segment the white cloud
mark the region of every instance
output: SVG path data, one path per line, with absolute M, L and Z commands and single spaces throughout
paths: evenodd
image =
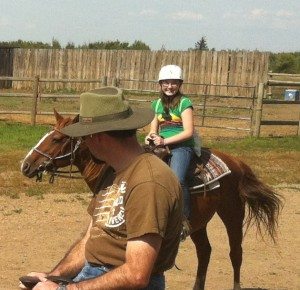
M 256 8 L 256 9 L 251 10 L 250 13 L 249 17 L 252 19 L 256 19 L 265 17 L 268 13 L 268 12 L 263 9 Z
M 290 11 L 286 10 L 280 10 L 276 12 L 275 15 L 279 17 L 290 17 L 294 15 L 294 13 Z
M 276 17 L 289 17 L 294 16 L 294 13 L 290 11 L 286 10 L 272 11 L 267 11 L 263 9 L 257 8 L 252 10 L 251 9 L 249 16 L 250 19 L 260 19 L 268 17 L 270 19 Z
M 222 15 L 223 19 L 232 19 L 236 17 L 237 16 L 237 12 L 236 14 L 231 12 L 226 12 L 228 13 L 225 13 Z
M 10 26 L 11 25 L 10 21 L 6 18 L 5 17 L 1 17 L 0 20 L 0 28 L 6 28 Z
M 203 19 L 203 15 L 199 14 L 201 13 L 196 13 L 189 11 L 182 11 L 178 12 L 175 12 L 171 14 L 172 19 L 187 20 L 199 20 Z
M 25 24 L 25 29 L 29 31 L 35 30 L 37 26 L 35 23 L 30 22 L 29 24 L 29 22 Z
M 151 17 L 157 15 L 158 13 L 157 11 L 148 9 L 149 10 L 144 10 L 140 11 L 139 15 Z

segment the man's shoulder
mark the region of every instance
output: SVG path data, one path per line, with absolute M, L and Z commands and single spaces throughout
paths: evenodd
M 161 186 L 165 188 L 174 190 L 175 188 L 180 187 L 180 184 L 177 177 L 168 165 L 163 161 L 155 155 L 150 153 L 145 153 L 142 158 L 141 167 L 139 172 L 144 176 L 140 179 L 146 182 L 152 182 L 157 185 Z
M 161 183 L 165 181 L 177 183 L 178 180 L 173 172 L 167 164 L 155 155 L 151 153 L 142 153 L 139 157 L 136 163 L 132 169 L 135 172 L 131 172 L 135 177 L 136 175 L 135 182 L 146 182 L 151 181 L 157 183 Z
M 166 171 L 172 173 L 172 171 L 168 165 L 162 160 L 154 154 L 150 153 L 143 153 L 141 157 L 141 165 L 147 166 L 148 170 L 158 169 L 164 171 Z

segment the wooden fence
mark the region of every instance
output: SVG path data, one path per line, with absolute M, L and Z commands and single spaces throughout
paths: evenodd
M 204 87 L 204 94 L 189 94 L 193 100 L 196 118 L 196 126 L 203 127 L 245 131 L 252 135 L 253 112 L 255 101 L 255 96 L 256 86 L 236 86 L 232 85 L 227 87 L 232 89 L 237 88 L 245 93 L 241 95 L 232 96 L 228 95 L 211 95 L 209 92 L 211 86 L 222 88 L 222 85 L 198 84 L 188 84 L 191 86 L 200 87 Z M 0 81 L 3 80 L 16 82 L 26 82 L 30 84 L 31 89 L 31 93 L 26 93 L 6 92 L 0 93 L 0 97 L 20 97 L 32 99 L 30 111 L 21 110 L 17 111 L 1 110 L 0 114 L 24 114 L 31 115 L 31 124 L 35 125 L 37 115 L 49 115 L 54 113 L 47 111 L 42 111 L 38 106 L 46 99 L 66 99 L 70 100 L 78 99 L 79 94 L 50 94 L 42 90 L 43 84 L 55 82 L 75 84 L 88 82 L 99 85 L 107 85 L 107 78 L 106 76 L 101 79 L 90 80 L 66 79 L 43 79 L 38 76 L 32 78 L 0 77 Z M 124 80 L 114 78 L 113 84 L 121 87 L 127 95 L 127 99 L 131 102 L 139 103 L 140 107 L 143 104 L 150 108 L 150 104 L 144 104 L 151 101 L 151 97 L 156 98 L 159 90 L 145 90 L 147 91 L 125 89 L 127 88 L 123 85 L 128 81 L 135 83 L 139 80 Z M 74 115 L 78 112 L 66 111 L 61 113 L 65 115 Z M 214 122 L 211 120 L 219 120 Z M 237 125 L 234 124 L 238 121 Z
M 285 82 L 284 84 L 280 86 L 276 85 L 277 86 L 269 85 L 268 84 L 267 93 L 267 97 L 268 99 L 277 98 L 281 95 L 284 90 L 289 88 L 289 83 L 287 82 L 299 82 L 300 80 L 300 74 L 295 74 L 277 73 L 269 72 L 268 75 L 268 83 L 271 84 L 275 81 L 275 83 L 284 81 Z
M 261 126 L 269 125 L 292 126 L 298 126 L 297 134 L 300 135 L 300 113 L 299 116 L 299 121 L 295 120 L 272 120 L 262 119 L 264 104 L 275 104 L 273 105 L 287 104 L 291 105 L 300 104 L 300 101 L 295 101 L 273 100 L 267 98 L 267 90 L 269 86 L 296 87 L 300 87 L 300 82 L 282 81 L 269 80 L 267 83 L 260 83 L 258 87 L 250 86 L 231 86 L 247 92 L 245 95 L 225 96 L 227 95 L 210 95 L 209 90 L 210 84 L 189 84 L 196 86 L 204 86 L 204 94 L 189 94 L 193 99 L 196 115 L 196 125 L 200 127 L 209 128 L 215 128 L 231 130 L 240 130 L 247 131 L 251 136 L 260 137 Z M 51 115 L 54 113 L 47 111 L 43 111 L 37 107 L 46 99 L 66 99 L 78 102 L 79 94 L 50 94 L 41 90 L 42 84 L 55 82 L 68 83 L 72 85 L 78 83 L 92 83 L 98 86 L 107 85 L 107 76 L 103 77 L 101 80 L 97 79 L 80 80 L 76 79 L 71 80 L 69 79 L 41 79 L 38 75 L 33 78 L 0 77 L 0 81 L 25 82 L 30 83 L 31 93 L 4 92 L 0 93 L 0 97 L 20 97 L 32 99 L 30 110 L 1 110 L 0 114 L 24 114 L 31 115 L 31 124 L 35 125 L 37 115 Z M 150 102 L 152 98 L 145 97 L 145 94 L 151 93 L 153 98 L 159 92 L 154 90 L 148 90 L 144 91 L 140 90 L 131 90 L 127 89 L 123 86 L 128 80 L 114 78 L 112 82 L 113 84 L 121 87 L 127 94 L 128 101 L 141 103 Z M 65 115 L 74 115 L 78 112 L 70 111 L 60 112 Z M 216 123 L 221 125 L 211 124 L 206 120 L 217 119 Z M 235 125 L 235 121 L 239 123 L 246 122 L 247 124 L 243 126 Z M 139 80 L 129 80 L 136 83 Z M 237 105 L 232 104 L 238 100 Z M 246 95 L 251 92 L 251 97 Z M 213 85 L 217 87 L 222 85 Z M 245 115 L 240 114 L 243 111 Z M 244 105 L 240 102 L 243 101 Z
M 262 125 L 276 125 L 285 126 L 287 125 L 292 126 L 296 126 L 298 127 L 297 131 L 297 135 L 300 136 L 300 110 L 299 113 L 299 120 L 265 120 L 267 119 L 262 120 L 263 110 L 263 105 L 266 104 L 280 105 L 284 104 L 288 104 L 292 106 L 296 104 L 300 104 L 299 100 L 292 101 L 280 100 L 277 99 L 273 100 L 267 98 L 267 90 L 269 93 L 268 87 L 278 86 L 279 87 L 300 87 L 300 82 L 286 81 L 274 80 L 270 80 L 266 83 L 260 83 L 258 87 L 257 102 L 256 108 L 255 121 L 254 136 L 259 138 Z
M 101 79 L 106 76 L 109 85 L 115 77 L 126 81 L 126 89 L 135 90 L 155 90 L 157 83 L 152 81 L 157 79 L 158 73 L 161 67 L 166 64 L 177 64 L 183 68 L 185 84 L 185 93 L 205 94 L 205 84 L 210 85 L 207 93 L 211 95 L 234 95 L 241 94 L 241 87 L 245 85 L 254 86 L 267 80 L 269 54 L 258 52 L 231 52 L 223 51 L 219 52 L 205 51 L 168 51 L 114 50 L 69 49 L 14 49 L 13 60 L 13 76 L 17 78 L 32 77 L 39 75 L 40 79 L 76 79 L 80 80 Z M 45 91 L 72 90 L 79 92 L 95 88 L 96 84 L 89 82 L 84 83 L 56 82 L 43 83 Z M 30 84 L 24 82 L 14 81 L 13 89 L 22 90 L 20 89 L 31 90 Z M 193 86 L 194 83 L 203 84 L 203 86 Z M 144 82 L 137 82 L 131 80 L 144 80 Z

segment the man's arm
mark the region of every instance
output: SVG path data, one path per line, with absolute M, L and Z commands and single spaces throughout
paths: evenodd
M 135 239 L 128 240 L 126 251 L 126 259 L 125 264 L 111 271 L 104 275 L 94 279 L 92 279 L 78 283 L 68 285 L 67 290 L 77 290 L 82 289 L 86 290 L 99 289 L 137 289 L 146 287 L 149 283 L 153 267 L 161 246 L 162 238 L 157 234 L 147 234 L 143 236 Z

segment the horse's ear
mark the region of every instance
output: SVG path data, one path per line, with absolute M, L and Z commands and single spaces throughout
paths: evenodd
M 54 115 L 56 119 L 57 123 L 58 122 L 64 118 L 57 112 L 55 108 L 52 110 L 54 111 Z

